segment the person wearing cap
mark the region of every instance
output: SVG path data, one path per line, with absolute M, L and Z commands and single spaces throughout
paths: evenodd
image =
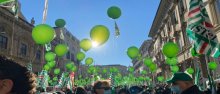
M 202 94 L 202 93 L 196 85 L 194 85 L 193 80 L 189 75 L 183 72 L 176 72 L 178 73 L 174 73 L 172 78 L 171 79 L 167 81 L 167 83 L 172 84 L 171 89 L 174 93 L 179 94 Z
M 109 82 L 104 80 L 105 81 L 99 81 L 95 82 L 93 87 L 94 93 L 95 94 L 111 94 L 111 90 L 110 83 Z

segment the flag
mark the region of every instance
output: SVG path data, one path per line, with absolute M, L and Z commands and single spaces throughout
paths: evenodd
M 11 10 L 14 14 L 14 15 L 17 19 L 19 15 L 19 5 L 18 0 L 0 0 L 0 7 L 6 7 L 11 8 Z M 10 6 L 4 6 L 4 4 L 8 4 L 11 3 Z
M 45 2 L 43 14 L 43 21 L 42 22 L 43 24 L 46 23 L 47 14 L 48 8 L 48 0 L 45 0 Z
M 38 76 L 38 81 L 37 79 L 38 83 L 37 81 L 37 86 L 44 88 L 46 90 L 47 85 L 48 87 L 48 78 L 49 76 L 46 70 L 42 70 Z
M 208 76 L 210 87 L 211 93 L 213 94 L 217 94 L 216 91 L 216 86 L 212 76 L 211 76 L 209 72 Z
M 32 62 L 31 62 L 27 65 L 27 69 L 31 72 L 32 72 Z
M 120 33 L 119 27 L 118 26 L 115 20 L 115 36 L 118 37 L 119 37 Z
M 68 75 L 70 76 L 67 78 L 67 88 L 68 88 L 72 91 L 74 90 L 72 90 L 74 86 L 74 72 L 72 72 Z
M 65 80 L 65 74 L 63 72 L 60 78 L 58 83 L 58 87 L 61 88 L 64 86 Z
M 14 0 L 14 3 L 12 7 L 12 12 L 13 12 L 15 17 L 18 18 L 19 14 L 19 7 L 18 0 Z
M 203 80 L 204 81 L 203 77 L 201 75 L 201 71 L 199 67 L 197 68 L 196 68 L 195 81 L 195 85 L 197 85 L 201 91 L 204 91 L 205 87 L 204 86 Z
M 202 54 L 203 54 L 214 57 L 216 58 L 220 56 L 219 46 L 220 48 L 220 46 L 217 40 L 217 36 L 213 33 L 213 25 L 211 23 L 208 15 L 206 9 L 202 0 L 191 0 L 190 3 L 190 5 L 188 17 L 188 22 L 187 31 L 186 29 L 187 34 L 194 42 L 195 48 L 197 53 Z

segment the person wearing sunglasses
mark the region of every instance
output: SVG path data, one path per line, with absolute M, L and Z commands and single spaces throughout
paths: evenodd
M 110 83 L 107 81 L 97 81 L 94 85 L 93 89 L 95 94 L 111 94 L 111 90 Z
M 0 94 L 35 94 L 36 90 L 36 82 L 35 75 L 28 71 L 28 69 L 26 67 L 22 66 L 17 63 L 2 56 L 0 56 Z

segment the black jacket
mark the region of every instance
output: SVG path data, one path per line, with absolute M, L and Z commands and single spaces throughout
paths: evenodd
M 181 93 L 182 94 L 203 94 L 203 92 L 199 90 L 199 88 L 195 85 L 191 87 Z

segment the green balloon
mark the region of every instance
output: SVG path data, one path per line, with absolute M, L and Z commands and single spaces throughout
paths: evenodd
M 112 67 L 114 68 L 111 68 L 111 72 L 114 73 L 115 73 L 119 72 L 117 68 L 116 67 Z
M 193 46 L 190 50 L 191 54 L 193 57 L 197 56 L 201 55 L 197 53 L 195 48 Z
M 176 66 L 171 66 L 171 70 L 174 74 L 175 73 L 179 71 L 179 67 L 175 65 Z
M 152 63 L 153 65 L 153 63 L 152 59 L 147 57 L 148 58 L 144 58 L 144 64 L 149 67 Z
M 131 67 L 127 70 L 129 70 L 129 72 L 134 72 L 134 67 Z
M 45 55 L 45 60 L 49 62 L 50 61 L 54 61 L 56 56 L 56 54 L 52 52 L 47 52 Z
M 164 81 L 164 77 L 163 76 L 159 76 L 158 78 L 157 76 L 157 80 L 161 82 Z
M 53 81 L 58 81 L 58 79 L 59 78 L 55 77 L 54 76 Z
M 103 25 L 97 25 L 93 27 L 90 32 L 90 36 L 93 42 L 97 44 L 98 45 L 102 45 L 103 44 L 109 39 L 110 33 L 107 27 Z
M 86 65 L 91 65 L 93 63 L 93 59 L 89 57 L 88 59 L 87 57 L 85 61 Z
M 133 46 L 131 48 L 130 46 L 127 50 L 127 55 L 132 59 L 134 59 L 138 57 L 139 53 L 139 49 L 137 47 Z
M 151 78 L 150 77 L 146 77 L 144 78 L 148 81 L 151 81 Z
M 54 69 L 54 74 L 57 75 L 60 73 L 60 69 L 59 68 L 55 68 L 57 69 Z
M 157 68 L 157 65 L 154 63 L 149 66 L 149 70 L 152 72 L 155 72 Z
M 113 67 L 111 68 L 110 69 L 111 74 L 112 73 L 115 73 L 119 70 L 117 68 Z
M 55 21 L 55 25 L 60 28 L 63 28 L 66 24 L 65 20 L 63 19 L 58 19 Z
M 169 58 L 176 57 L 179 51 L 179 48 L 177 44 L 172 42 L 169 42 L 167 43 L 163 46 L 162 51 L 165 56 Z
M 3 3 L 10 1 L 11 0 L 0 0 L 0 4 Z
M 136 59 L 141 61 L 142 59 L 143 61 L 142 55 L 139 53 Z
M 56 63 L 55 61 L 51 61 L 46 64 L 49 65 L 50 69 L 51 68 L 55 67 Z
M 56 55 L 60 57 L 64 56 L 68 51 L 69 49 L 67 45 L 63 44 L 58 44 L 57 46 L 56 44 L 55 51 Z
M 216 62 L 209 62 L 208 65 L 209 69 L 212 70 L 216 70 L 218 66 Z
M 76 58 L 77 56 L 77 60 L 80 61 L 81 61 L 85 58 L 85 54 L 82 52 L 78 52 Z
M 72 72 L 75 72 L 77 69 L 76 65 L 75 67 L 74 65 L 71 69 Z
M 117 6 L 113 6 L 109 8 L 108 9 L 107 13 L 110 18 L 115 19 L 119 18 L 121 16 L 121 12 L 120 8 L 116 7 Z
M 91 40 L 87 39 L 84 39 L 80 41 L 80 48 L 84 49 L 82 50 L 86 52 L 92 48 L 92 44 Z
M 142 71 L 141 72 L 142 76 L 143 75 L 147 74 L 147 72 L 148 71 L 144 70 Z
M 93 66 L 90 66 L 88 70 L 86 71 L 91 74 L 92 73 L 96 73 L 97 69 Z
M 194 73 L 194 69 L 193 68 L 189 68 L 185 71 L 187 71 L 187 73 L 192 74 Z
M 42 24 L 35 26 L 32 31 L 32 37 L 34 41 L 38 44 L 41 44 L 42 45 L 50 43 L 55 37 L 56 35 L 55 30 L 50 26 L 45 24 Z
M 174 58 L 168 58 L 166 59 L 166 63 L 172 66 L 177 64 L 178 62 L 177 57 L 172 57 Z
M 66 68 L 69 70 L 71 70 L 74 65 L 74 63 L 72 62 L 70 62 L 66 64 Z
M 102 71 L 104 74 L 107 73 L 107 69 L 103 69 L 103 71 Z
M 64 73 L 65 77 L 68 77 L 70 75 L 68 74 L 70 73 L 66 72 Z
M 43 69 L 47 71 L 51 70 L 50 69 L 50 66 L 46 64 L 47 65 L 44 65 Z
M 49 83 L 52 84 L 54 82 L 51 80 L 49 80 Z

